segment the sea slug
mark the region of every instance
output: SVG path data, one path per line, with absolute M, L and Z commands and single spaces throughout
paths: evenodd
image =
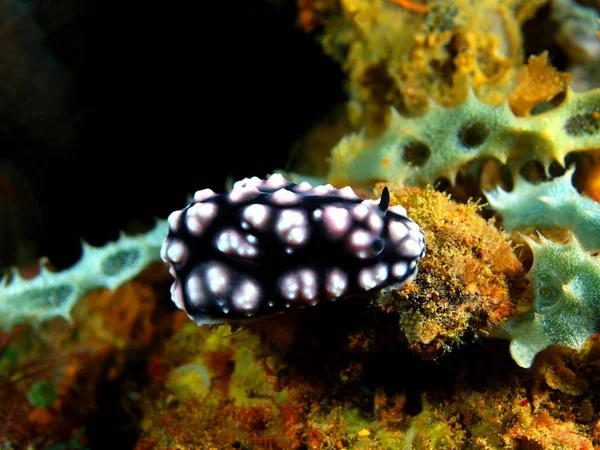
M 305 182 L 295 185 L 279 174 L 275 174 L 265 180 L 254 177 L 236 182 L 230 192 L 219 195 L 209 189 L 196 191 L 192 204 L 168 216 L 169 233 L 161 249 L 161 258 L 168 263 L 175 280 L 171 288 L 172 301 L 199 325 L 216 324 L 272 315 L 294 306 L 316 305 L 322 299 L 333 299 L 366 291 L 397 288 L 411 281 L 417 274 L 417 263 L 425 254 L 424 234 L 418 225 L 406 216 L 406 210 L 400 206 L 389 206 L 390 197 L 386 187 L 379 200 L 361 200 L 349 186 L 339 190 L 329 185 L 313 186 Z

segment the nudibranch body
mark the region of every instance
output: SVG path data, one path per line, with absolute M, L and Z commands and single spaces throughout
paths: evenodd
M 417 263 L 425 254 L 424 235 L 418 225 L 406 216 L 406 210 L 399 206 L 389 207 L 389 191 L 385 188 L 379 201 L 360 199 L 350 187 L 336 189 L 329 185 L 314 187 L 307 183 L 293 184 L 277 173 L 265 180 L 254 177 L 236 182 L 230 192 L 218 195 L 209 189 L 196 191 L 192 204 L 168 216 L 169 233 L 162 247 L 161 254 L 175 280 L 171 288 L 173 302 L 200 325 L 233 322 L 274 314 L 293 306 L 315 305 L 321 300 L 341 297 L 372 290 L 396 288 L 411 281 L 417 274 Z

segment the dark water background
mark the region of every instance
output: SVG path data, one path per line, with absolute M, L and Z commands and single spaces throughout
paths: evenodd
M 72 264 L 79 256 L 79 235 L 97 246 L 117 237 L 117 232 L 133 220 L 149 224 L 154 217 L 166 217 L 169 212 L 184 205 L 188 194 L 206 186 L 222 192 L 227 177 L 262 176 L 268 171 L 286 166 L 292 144 L 320 117 L 343 98 L 342 75 L 337 65 L 322 54 L 318 42 L 295 26 L 296 10 L 293 0 L 278 5 L 260 0 L 181 3 L 169 2 L 123 2 L 56 0 L 21 2 L 1 0 L 0 44 L 0 100 L 9 98 L 0 109 L 0 161 L 4 162 L 10 187 L 0 193 L 6 199 L 0 212 L 5 221 L 2 265 L 13 264 L 20 239 L 32 241 L 37 256 L 46 255 L 60 268 Z

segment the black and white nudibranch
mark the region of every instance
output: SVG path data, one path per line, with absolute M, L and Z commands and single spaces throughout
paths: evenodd
M 314 305 L 320 301 L 375 290 L 397 288 L 411 281 L 417 274 L 417 264 L 425 254 L 424 235 L 418 225 L 406 216 L 406 210 L 399 206 L 389 207 L 389 191 L 384 189 L 380 200 L 362 200 L 348 187 L 336 189 L 330 185 L 313 186 L 305 182 L 295 185 L 279 174 L 275 174 L 265 180 L 254 177 L 236 182 L 230 192 L 219 195 L 209 189 L 196 191 L 192 204 L 168 216 L 169 232 L 161 250 L 161 257 L 168 265 L 175 280 L 170 290 L 173 302 L 200 325 L 233 322 L 274 314 L 295 306 Z

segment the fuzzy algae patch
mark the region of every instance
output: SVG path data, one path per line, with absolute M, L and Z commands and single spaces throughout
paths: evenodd
M 229 326 L 198 328 L 194 323 L 188 323 L 166 345 L 160 358 L 167 371 L 165 385 L 159 381 L 145 393 L 143 432 L 136 448 L 169 448 L 193 449 L 200 443 L 206 448 L 229 448 L 233 445 L 248 445 L 258 448 L 296 448 L 298 444 L 293 430 L 286 428 L 289 423 L 296 423 L 295 415 L 300 414 L 296 403 L 300 401 L 286 389 L 278 387 L 273 373 L 280 369 L 272 359 L 262 354 L 260 338 L 247 332 L 233 333 Z
M 508 235 L 498 230 L 491 221 L 487 221 L 478 214 L 480 207 L 472 203 L 466 205 L 454 203 L 447 195 L 436 192 L 431 188 L 402 188 L 392 190 L 392 204 L 400 204 L 406 207 L 407 211 L 424 230 L 427 243 L 427 255 L 419 264 L 419 273 L 415 281 L 401 290 L 381 297 L 378 301 L 380 307 L 389 312 L 396 311 L 400 317 L 400 327 L 407 337 L 411 348 L 423 357 L 432 358 L 460 343 L 468 336 L 486 335 L 495 326 L 506 320 L 514 310 L 515 304 L 513 298 L 521 293 L 524 274 L 523 267 L 513 252 Z

